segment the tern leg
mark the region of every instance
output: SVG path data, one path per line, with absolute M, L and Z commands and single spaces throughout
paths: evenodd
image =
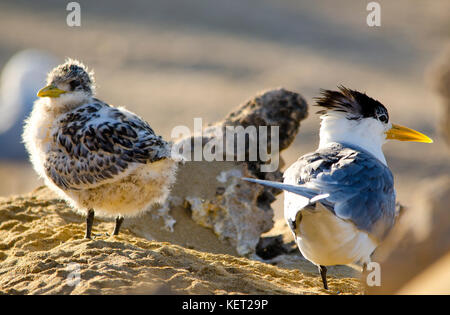
M 85 238 L 87 239 L 91 239 L 92 228 L 94 220 L 95 213 L 93 209 L 89 209 L 88 212 L 86 220 L 86 231 Z
M 114 227 L 113 235 L 118 235 L 119 233 L 119 231 L 124 219 L 124 217 L 119 215 L 119 216 L 116 217 L 115 222 L 115 229 Z
M 367 263 L 363 263 L 362 267 L 361 278 L 362 282 L 365 283 L 366 283 L 367 279 Z
M 320 275 L 321 275 L 322 280 L 324 288 L 324 289 L 328 290 L 327 279 L 326 277 L 327 269 L 325 266 L 319 265 L 318 267 Z
M 363 294 L 366 295 L 367 295 L 367 288 L 366 284 L 367 278 L 367 263 L 363 263 L 362 270 L 361 280 L 363 284 Z
M 367 271 L 367 263 L 365 263 L 363 265 L 362 272 L 363 276 Z

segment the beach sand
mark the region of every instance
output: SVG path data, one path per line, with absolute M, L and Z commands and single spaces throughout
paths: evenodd
M 343 266 L 329 268 L 329 290 L 323 290 L 321 280 L 314 266 L 299 256 L 293 256 L 276 265 L 220 252 L 233 252 L 233 248 L 225 242 L 221 243 L 209 229 L 199 241 L 205 249 L 215 247 L 214 252 L 190 249 L 175 244 L 179 235 L 174 235 L 171 243 L 145 239 L 133 233 L 133 228 L 123 230 L 119 236 L 109 237 L 104 234 L 112 229 L 114 223 L 96 220 L 93 233 L 101 234 L 91 241 L 83 239 L 85 225 L 82 217 L 76 214 L 63 202 L 59 200 L 46 188 L 42 187 L 26 195 L 0 199 L 0 294 L 110 294 L 163 293 L 186 294 L 361 294 L 362 288 L 354 270 Z M 181 219 L 178 224 L 184 225 L 191 218 Z M 78 273 L 80 282 L 74 285 Z M 191 229 L 190 233 L 198 232 Z

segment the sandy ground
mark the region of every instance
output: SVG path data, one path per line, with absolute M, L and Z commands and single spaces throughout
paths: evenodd
M 323 290 L 320 278 L 311 264 L 296 255 L 284 260 L 284 265 L 279 266 L 236 256 L 191 249 L 166 242 L 149 241 L 133 234 L 133 228 L 124 229 L 118 237 L 109 237 L 104 234 L 114 228 L 111 222 L 96 221 L 94 233 L 100 234 L 93 241 L 83 239 L 84 220 L 68 208 L 66 204 L 58 200 L 45 187 L 26 195 L 0 199 L 0 293 L 13 294 L 102 294 L 147 293 L 208 294 L 361 294 L 361 289 L 357 274 L 347 267 L 331 267 L 329 273 L 329 290 Z M 218 242 L 217 238 L 211 236 L 203 238 L 202 242 L 208 243 Z M 216 248 L 216 252 L 226 249 L 227 245 L 222 243 L 222 248 Z M 80 283 L 73 285 L 78 276 L 74 275 L 79 275 Z

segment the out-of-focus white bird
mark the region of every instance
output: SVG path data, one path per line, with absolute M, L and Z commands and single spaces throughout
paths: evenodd
M 360 92 L 341 87 L 339 91 L 324 90 L 322 97 L 318 98 L 317 105 L 324 109 L 318 111 L 321 115 L 320 142 L 319 147 L 315 152 L 304 155 L 284 172 L 284 183 L 245 178 L 249 181 L 285 190 L 284 214 L 300 250 L 304 257 L 318 266 L 325 289 L 328 289 L 325 266 L 361 263 L 365 266 L 370 262 L 371 255 L 393 226 L 396 217 L 393 175 L 387 165 L 381 146 L 390 138 L 403 141 L 432 142 L 430 138 L 414 130 L 390 123 L 387 109 L 379 102 Z
M 34 101 L 37 99 L 36 92 L 42 85 L 45 81 L 46 75 L 57 63 L 56 58 L 43 51 L 29 49 L 21 51 L 17 53 L 7 62 L 2 71 L 0 82 L 0 147 L 2 148 L 0 152 L 0 158 L 5 159 L 24 159 L 28 156 L 21 140 L 21 136 L 23 129 L 23 121 L 28 116 L 32 109 Z
M 39 100 L 35 102 L 33 110 L 26 122 L 23 137 L 33 165 L 38 174 L 44 178 L 46 184 L 76 209 L 87 213 L 85 238 L 90 238 L 94 216 L 94 211 L 104 216 L 116 216 L 116 224 L 113 234 L 117 235 L 125 216 L 134 216 L 148 209 L 152 204 L 163 202 L 169 194 L 169 190 L 174 181 L 177 162 L 171 158 L 171 146 L 154 132 L 147 122 L 124 108 L 117 108 L 94 98 L 94 82 L 93 73 L 89 73 L 84 65 L 77 61 L 69 59 L 63 64 L 55 68 L 49 73 L 46 86 L 38 92 Z

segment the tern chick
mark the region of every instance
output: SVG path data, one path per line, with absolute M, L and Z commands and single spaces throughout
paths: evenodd
M 393 176 L 387 165 L 381 146 L 390 139 L 431 143 L 431 139 L 417 131 L 391 123 L 386 106 L 364 94 L 341 86 L 339 91 L 322 90 L 322 97 L 317 99 L 317 105 L 323 108 L 317 113 L 321 114 L 320 142 L 318 150 L 301 157 L 284 172 L 284 183 L 246 178 L 246 180 L 285 190 L 284 215 L 302 255 L 317 266 L 321 275 L 324 288 L 328 289 L 325 266 L 361 263 L 364 269 L 371 260 L 371 255 L 392 228 L 396 218 L 395 195 Z
M 35 103 L 30 117 L 26 120 L 23 137 L 24 142 L 35 170 L 45 181 L 46 185 L 77 210 L 87 214 L 85 238 L 91 238 L 94 211 L 102 216 L 117 217 L 113 234 L 117 235 L 125 216 L 135 216 L 149 208 L 152 204 L 161 203 L 167 198 L 171 186 L 174 182 L 177 163 L 171 156 L 171 146 L 154 132 L 146 121 L 122 107 L 115 107 L 95 98 L 95 87 L 93 74 L 81 63 L 75 60 L 69 59 L 63 64 L 56 67 L 48 74 L 47 85 L 38 92 L 39 98 Z

